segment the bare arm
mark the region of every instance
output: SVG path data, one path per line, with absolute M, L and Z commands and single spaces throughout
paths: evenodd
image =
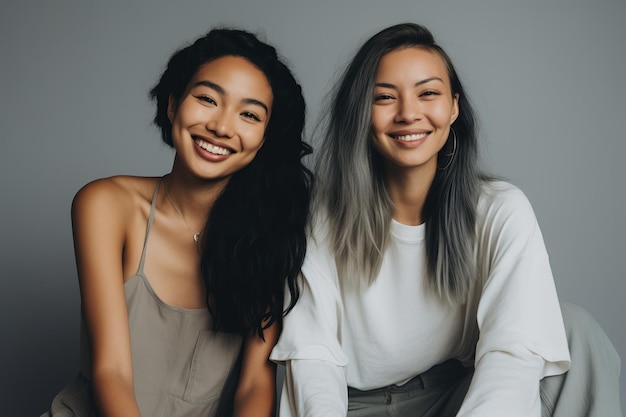
M 93 393 L 102 417 L 140 417 L 134 393 L 128 317 L 125 299 L 122 261 L 126 230 L 125 218 L 132 207 L 131 201 L 120 186 L 110 179 L 93 182 L 81 189 L 75 197 L 72 208 L 72 219 L 76 260 L 78 272 L 83 312 L 91 348 Z
M 239 382 L 235 396 L 234 416 L 240 417 L 261 416 L 272 416 L 275 409 L 276 383 L 276 365 L 269 360 L 270 353 L 277 341 L 280 331 L 279 323 L 275 323 L 264 331 L 265 340 L 260 339 L 256 333 L 248 335 L 244 343 L 243 362 Z

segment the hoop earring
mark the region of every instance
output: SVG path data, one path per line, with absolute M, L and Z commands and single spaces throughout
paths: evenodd
M 444 171 L 448 169 L 451 165 L 456 155 L 457 149 L 457 136 L 455 131 L 453 127 L 451 125 L 450 130 L 451 131 L 453 138 L 453 147 L 452 152 L 444 154 L 444 156 L 449 158 L 449 159 L 445 166 L 441 167 L 439 165 L 437 166 L 438 170 Z

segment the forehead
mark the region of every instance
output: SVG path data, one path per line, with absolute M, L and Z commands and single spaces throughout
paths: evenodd
M 242 97 L 249 97 L 271 102 L 273 96 L 271 87 L 267 78 L 263 72 L 255 65 L 245 58 L 237 56 L 232 56 L 228 55 L 214 59 L 200 66 L 192 78 L 189 83 L 189 88 L 193 87 L 202 81 L 209 81 L 220 86 L 228 95 L 238 95 Z
M 435 77 L 442 79 L 447 84 L 449 84 L 449 77 L 446 65 L 442 57 L 436 52 L 430 49 L 423 47 L 408 47 L 389 52 L 382 57 L 379 63 L 377 74 L 377 81 L 383 81 L 390 79 L 400 80 L 410 82 L 428 78 Z

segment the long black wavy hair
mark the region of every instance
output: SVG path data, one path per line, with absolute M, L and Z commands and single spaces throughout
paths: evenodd
M 233 175 L 211 208 L 202 237 L 201 272 L 206 288 L 207 304 L 213 317 L 215 330 L 244 334 L 254 331 L 263 339 L 263 330 L 281 319 L 295 304 L 299 297 L 297 278 L 306 252 L 306 233 L 311 189 L 313 180 L 311 172 L 303 165 L 302 158 L 311 152 L 311 147 L 302 140 L 305 118 L 305 103 L 300 86 L 286 65 L 281 62 L 275 49 L 247 31 L 232 29 L 215 29 L 173 55 L 159 81 L 149 94 L 157 106 L 154 122 L 161 130 L 163 141 L 172 147 L 171 124 L 166 112 L 170 96 L 177 102 L 181 100 L 189 82 L 201 66 L 222 56 L 237 56 L 247 59 L 264 73 L 272 89 L 273 99 L 271 116 L 265 131 L 265 142 L 251 163 Z M 290 292 L 290 304 L 284 309 L 285 285 Z

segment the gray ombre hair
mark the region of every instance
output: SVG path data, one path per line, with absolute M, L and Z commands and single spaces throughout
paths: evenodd
M 381 156 L 373 149 L 371 137 L 371 115 L 378 64 L 385 54 L 402 48 L 419 47 L 436 52 L 445 62 L 451 84 L 452 94 L 459 94 L 459 115 L 453 126 L 458 141 L 455 159 L 447 169 L 437 171 L 421 214 L 425 222 L 427 269 L 430 285 L 441 298 L 453 302 L 460 302 L 465 298 L 476 270 L 474 252 L 476 208 L 482 181 L 487 178 L 478 169 L 477 135 L 474 112 L 448 55 L 436 44 L 432 35 L 425 27 L 410 22 L 386 28 L 373 36 L 360 48 L 340 78 L 331 96 L 332 105 L 317 131 L 323 133 L 316 161 L 317 185 L 315 200 L 321 211 L 316 221 L 325 221 L 337 266 L 340 282 L 364 282 L 371 284 L 379 273 L 388 239 L 393 207 L 387 187 Z M 445 166 L 448 161 L 444 151 L 439 154 L 440 166 Z M 444 148 L 452 147 L 450 136 Z

